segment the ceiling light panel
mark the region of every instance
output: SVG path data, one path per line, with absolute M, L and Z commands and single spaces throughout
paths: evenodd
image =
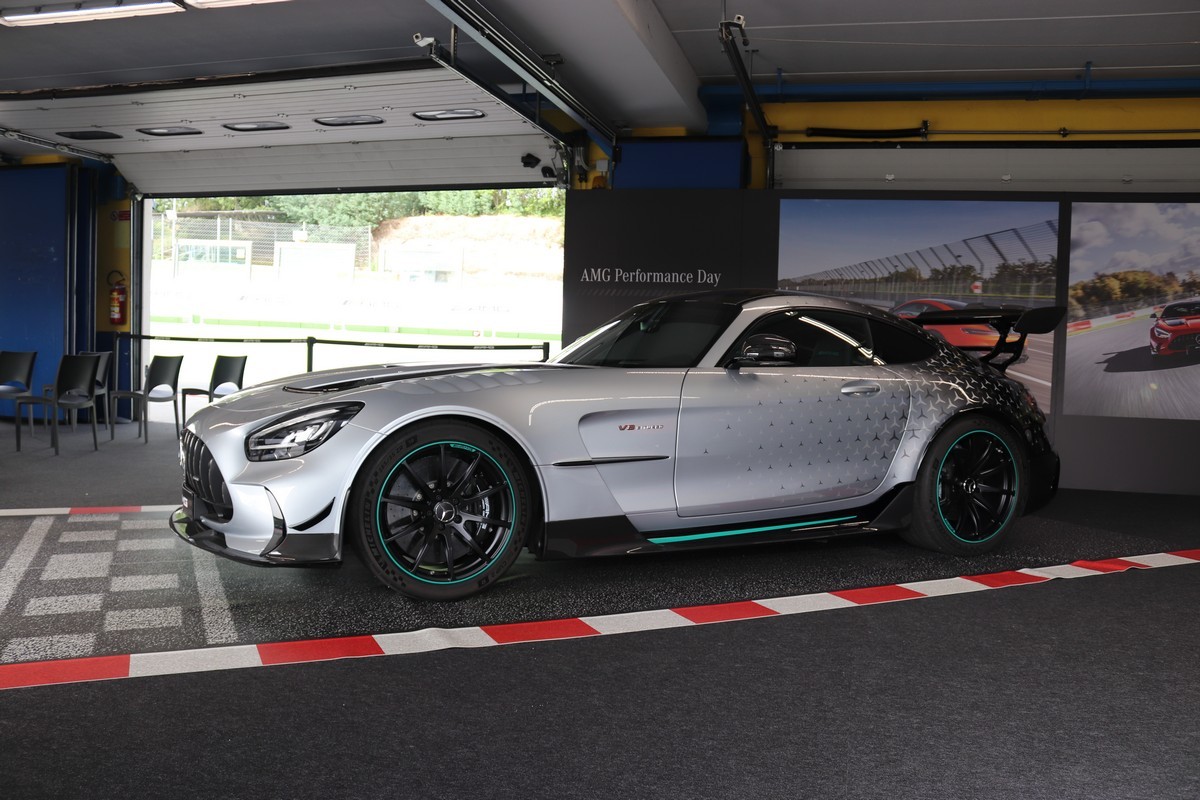
M 250 122 L 239 122 L 223 124 L 222 127 L 231 130 L 239 132 L 247 132 L 270 131 L 288 130 L 291 126 L 285 123 L 274 121 L 254 121 Z
M 289 0 L 184 0 L 188 5 L 200 9 L 220 8 L 238 6 L 264 4 L 291 1 Z
M 74 22 L 83 22 L 180 12 L 184 10 L 182 6 L 170 0 L 92 0 L 84 2 L 50 4 L 0 10 L 0 23 L 12 26 L 30 26 Z
M 56 97 L 52 100 L 0 98 L 0 126 L 50 138 L 59 132 L 98 129 L 119 133 L 125 138 L 104 143 L 104 150 L 112 154 L 164 152 L 186 148 L 193 151 L 227 149 L 234 146 L 279 147 L 352 141 L 407 141 L 446 136 L 481 137 L 529 134 L 533 126 L 476 87 L 439 67 L 387 73 L 333 76 L 216 86 L 194 86 L 149 91 Z M 484 117 L 425 122 L 412 116 L 415 112 L 472 109 L 485 113 Z M 367 124 L 329 125 L 330 118 L 383 120 Z M 237 127 L 239 123 L 270 123 L 291 127 L 268 130 L 258 126 Z
M 385 121 L 383 118 L 371 115 L 346 115 L 342 116 L 331 116 L 317 117 L 313 121 L 320 125 L 334 127 L 381 124 Z

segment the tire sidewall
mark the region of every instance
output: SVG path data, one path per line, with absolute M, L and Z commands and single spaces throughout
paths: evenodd
M 491 587 L 511 566 L 518 556 L 525 542 L 532 510 L 529 480 L 525 467 L 509 445 L 490 431 L 467 422 L 430 422 L 411 425 L 386 439 L 366 461 L 355 482 L 351 497 L 352 530 L 358 551 L 375 577 L 390 587 L 410 597 L 428 600 L 453 600 L 463 598 Z M 380 541 L 377 511 L 381 493 L 400 462 L 424 448 L 442 442 L 462 444 L 480 451 L 504 472 L 512 492 L 514 522 L 507 541 L 490 565 L 466 579 L 453 583 L 437 583 L 425 581 L 401 569 L 391 558 Z
M 1024 448 L 1009 427 L 992 418 L 975 414 L 970 414 L 953 419 L 934 440 L 926 453 L 915 488 L 914 513 L 908 539 L 918 545 L 943 552 L 961 555 L 970 555 L 988 552 L 997 548 L 1007 540 L 1024 510 L 1029 494 L 1029 472 L 1027 455 Z M 980 434 L 994 436 L 1005 446 L 1016 468 L 1016 491 L 1006 519 L 999 529 L 988 538 L 978 541 L 971 541 L 960 538 L 950 529 L 939 508 L 939 475 L 946 458 L 953 447 L 967 435 Z

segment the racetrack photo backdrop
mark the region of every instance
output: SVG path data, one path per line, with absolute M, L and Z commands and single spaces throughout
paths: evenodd
M 1018 305 L 1029 308 L 1054 304 L 1057 287 L 1060 206 L 1058 202 L 897 199 L 781 199 L 778 280 L 780 287 L 843 297 L 910 316 L 931 310 L 946 310 L 973 305 Z M 1052 409 L 1053 334 L 1029 337 L 1024 360 L 1006 373 L 1024 383 L 1047 413 Z M 991 348 L 999 336 L 988 326 L 938 325 L 934 330 L 958 347 Z
M 1088 202 L 1072 204 L 1068 333 L 1065 363 L 1064 411 L 1070 415 L 1189 420 L 1200 419 L 1200 297 L 1200 204 L 1164 202 Z

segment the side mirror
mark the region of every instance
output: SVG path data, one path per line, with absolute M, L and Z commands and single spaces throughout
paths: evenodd
M 1148 317 L 1153 320 L 1157 320 L 1159 318 L 1159 314 L 1157 313 L 1153 313 Z
M 742 345 L 739 353 L 733 360 L 731 367 L 790 363 L 795 361 L 797 352 L 795 344 L 787 338 L 774 334 L 756 334 L 748 337 Z

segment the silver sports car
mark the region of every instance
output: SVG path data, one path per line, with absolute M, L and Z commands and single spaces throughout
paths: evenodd
M 1062 309 L 931 311 L 916 322 L 991 324 L 1001 333 L 992 352 L 971 356 L 911 322 L 863 305 L 814 295 L 748 290 L 687 295 L 640 304 L 569 346 L 548 363 L 510 365 L 384 365 L 312 373 L 264 384 L 217 401 L 191 416 L 182 438 L 183 504 L 171 520 L 177 535 L 205 550 L 258 566 L 339 562 L 348 535 L 380 581 L 414 598 L 455 599 L 484 589 L 502 577 L 524 547 L 540 558 L 623 554 L 894 530 L 915 544 L 957 554 L 984 553 L 1003 541 L 1025 509 L 1050 497 L 1057 485 L 1058 461 L 1043 431 L 1044 417 L 1026 388 L 1002 373 L 1020 354 L 1027 333 L 1050 332 L 1062 318 Z

